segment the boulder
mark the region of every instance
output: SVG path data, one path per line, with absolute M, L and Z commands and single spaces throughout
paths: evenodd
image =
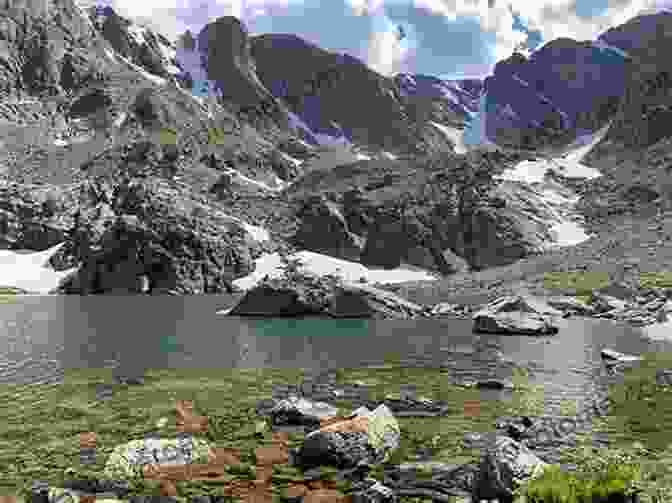
M 479 380 L 477 383 L 477 387 L 483 389 L 506 390 L 513 390 L 514 386 L 512 382 L 504 380 L 496 379 L 488 379 L 486 380 Z
M 335 407 L 323 402 L 313 402 L 306 399 L 293 396 L 277 402 L 270 411 L 270 415 L 273 425 L 278 426 L 316 426 L 318 429 L 320 425 L 320 420 L 329 417 L 336 416 L 338 411 Z
M 628 302 L 612 296 L 593 292 L 590 302 L 590 306 L 595 310 L 596 314 L 600 314 L 612 312 L 622 312 L 634 306 Z
M 601 351 L 601 357 L 606 360 L 610 360 L 620 362 L 627 362 L 640 361 L 641 357 L 630 355 L 625 354 L 606 348 Z
M 531 451 L 522 444 L 508 437 L 490 433 L 479 466 L 479 471 L 472 490 L 474 501 L 497 499 L 501 501 L 513 502 L 514 490 L 524 480 L 541 475 L 546 464 Z
M 301 316 L 320 315 L 338 318 L 386 318 L 407 319 L 421 316 L 424 311 L 422 307 L 412 303 L 392 293 L 362 284 L 340 282 L 332 283 L 323 278 L 308 274 L 302 274 L 291 277 L 266 278 L 251 289 L 226 314 L 237 316 Z
M 542 314 L 543 310 L 533 305 L 521 296 L 508 296 L 496 300 L 487 305 L 481 310 L 474 314 L 474 323 L 473 330 L 477 333 L 496 333 L 516 335 L 552 335 L 558 332 L 558 327 L 552 323 L 551 317 L 546 314 Z
M 106 462 L 104 473 L 107 478 L 119 480 L 129 478 L 138 473 L 142 473 L 142 467 L 151 464 L 162 464 L 173 465 L 209 463 L 211 450 L 209 444 L 203 439 L 195 438 L 190 435 L 184 435 L 177 438 L 159 438 L 153 437 L 135 440 L 116 446 Z
M 306 469 L 321 465 L 334 465 L 340 468 L 353 468 L 361 464 L 372 464 L 385 462 L 389 457 L 390 453 L 398 448 L 400 440 L 400 427 L 393 414 L 384 404 L 371 411 L 363 406 L 353 412 L 352 415 L 343 420 L 329 423 L 317 430 L 310 433 L 305 437 L 304 442 L 297 454 L 297 462 Z
M 573 297 L 565 296 L 567 297 L 552 297 L 546 299 L 546 303 L 552 307 L 561 311 L 566 314 L 575 314 L 581 316 L 590 316 L 595 313 L 593 308 L 585 303 Z

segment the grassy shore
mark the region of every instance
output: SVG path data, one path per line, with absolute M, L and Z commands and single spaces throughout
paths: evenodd
M 45 480 L 56 487 L 66 479 L 76 477 L 102 477 L 105 461 L 115 446 L 157 430 L 161 436 L 169 437 L 176 434 L 175 417 L 175 400 L 194 400 L 196 414 L 208 415 L 216 426 L 207 436 L 212 446 L 240 448 L 242 461 L 251 461 L 255 448 L 270 440 L 269 431 L 260 436 L 255 431 L 256 417 L 254 407 L 258 400 L 270 397 L 275 384 L 298 384 L 303 373 L 301 369 L 248 369 L 148 370 L 144 386 L 117 386 L 110 400 L 96 399 L 96 384 L 112 382 L 111 371 L 102 369 L 74 369 L 67 372 L 63 383 L 55 385 L 3 386 L 0 390 L 0 464 L 3 474 L 0 484 L 0 495 L 16 494 L 25 497 L 32 480 Z M 402 431 L 402 443 L 389 462 L 394 464 L 411 460 L 419 447 L 432 447 L 432 460 L 453 463 L 476 462 L 479 450 L 462 448 L 463 433 L 490 431 L 497 415 L 543 414 L 543 389 L 528 387 L 524 374 L 518 373 L 512 400 L 507 402 L 481 401 L 479 415 L 465 414 L 465 401 L 479 401 L 480 390 L 451 385 L 440 369 L 402 368 L 391 358 L 389 364 L 375 368 L 358 368 L 339 371 L 339 382 L 363 381 L 371 385 L 374 400 L 398 392 L 402 384 L 415 382 L 420 396 L 447 401 L 451 406 L 451 413 L 441 418 L 398 418 Z M 642 413 L 632 408 L 633 396 L 618 395 L 627 408 L 595 424 L 612 434 L 617 447 L 630 447 L 635 440 L 643 440 L 646 445 L 651 434 L 651 414 L 647 415 L 649 423 L 642 425 L 630 419 L 640 417 Z M 92 431 L 98 435 L 96 465 L 84 466 L 79 464 L 79 433 Z M 185 481 L 177 483 L 179 498 L 185 501 L 192 495 L 219 494 L 217 488 L 204 482 Z M 142 480 L 134 489 L 140 494 L 158 494 L 158 483 Z M 342 413 L 351 410 L 352 403 L 340 400 L 337 404 Z M 290 446 L 297 446 L 303 437 L 290 434 Z M 166 425 L 159 429 L 156 424 L 162 418 L 168 418 Z M 648 403 L 649 397 L 640 394 L 639 399 Z M 668 401 L 660 401 L 660 407 L 667 407 Z M 657 390 L 672 399 L 670 392 Z M 661 445 L 659 435 L 655 441 Z
M 99 369 L 68 370 L 62 385 L 4 386 L 0 391 L 0 466 L 7 467 L 0 482 L 0 494 L 12 494 L 26 489 L 33 480 L 44 480 L 57 485 L 73 475 L 66 475 L 66 469 L 72 468 L 77 476 L 102 477 L 105 460 L 116 445 L 157 430 L 156 424 L 162 417 L 169 420 L 159 433 L 168 437 L 176 434 L 174 406 L 177 399 L 194 400 L 196 412 L 215 418 L 217 426 L 210 439 L 213 446 L 240 448 L 244 459 L 250 459 L 255 448 L 271 438 L 257 437 L 253 425 L 259 419 L 253 409 L 258 400 L 270 397 L 274 386 L 280 383 L 297 384 L 302 376 L 302 370 L 270 369 L 148 370 L 144 386 L 118 386 L 112 398 L 104 402 L 96 398 L 96 384 L 113 382 L 110 371 Z M 482 401 L 478 418 L 465 415 L 464 402 L 479 400 L 480 392 L 475 389 L 448 385 L 448 378 L 438 369 L 401 368 L 392 364 L 374 369 L 346 369 L 338 374 L 342 382 L 363 381 L 372 385 L 372 398 L 379 399 L 390 393 L 398 393 L 402 383 L 416 383 L 420 396 L 447 401 L 451 406 L 451 413 L 441 418 L 398 418 L 402 429 L 402 444 L 390 462 L 412 461 L 417 448 L 431 446 L 434 460 L 450 463 L 474 462 L 480 453 L 462 448 L 463 433 L 470 431 L 488 431 L 497 415 L 521 412 L 528 406 L 529 393 L 518 392 L 511 403 Z M 79 465 L 79 433 L 97 432 L 97 463 L 89 467 Z M 178 488 L 180 495 L 211 494 L 213 489 L 197 482 L 181 482 Z M 336 404 L 343 413 L 352 409 L 352 403 L 339 400 Z M 298 445 L 302 437 L 290 435 L 290 445 Z M 145 489 L 151 494 L 154 489 L 150 481 Z
M 56 487 L 68 478 L 89 477 L 102 478 L 105 461 L 115 446 L 154 431 L 167 438 L 176 434 L 175 400 L 194 400 L 195 413 L 210 416 L 213 427 L 205 436 L 214 447 L 240 448 L 242 461 L 251 461 L 255 448 L 270 440 L 270 432 L 258 435 L 254 424 L 260 419 L 253 410 L 258 400 L 270 397 L 276 384 L 297 384 L 303 376 L 302 369 L 148 369 L 144 386 L 117 386 L 109 400 L 97 399 L 96 384 L 112 383 L 111 369 L 70 369 L 60 385 L 4 385 L 0 390 L 0 466 L 4 475 L 0 480 L 0 494 L 27 497 L 26 490 L 34 480 L 43 480 Z M 415 383 L 420 396 L 445 401 L 451 405 L 450 414 L 439 418 L 398 418 L 402 433 L 402 443 L 391 459 L 392 464 L 412 460 L 419 447 L 431 447 L 432 460 L 453 463 L 475 462 L 481 453 L 474 449 L 464 449 L 462 443 L 464 433 L 491 431 L 496 416 L 517 414 L 534 415 L 543 413 L 543 389 L 528 386 L 524 373 L 517 371 L 512 401 L 481 401 L 478 415 L 465 414 L 465 401 L 479 401 L 480 391 L 473 388 L 450 385 L 447 376 L 439 369 L 403 368 L 390 356 L 388 364 L 374 368 L 344 369 L 337 374 L 339 383 L 362 381 L 372 386 L 372 398 L 379 399 L 390 393 L 398 393 L 402 384 Z M 666 365 L 672 369 L 672 358 L 653 355 L 652 363 L 631 376 L 624 386 L 614 390 L 617 409 L 605 419 L 594 422 L 596 428 L 608 431 L 615 447 L 630 450 L 635 440 L 649 447 L 663 446 L 668 423 L 672 423 L 672 393 L 666 389 L 650 388 L 651 370 Z M 94 431 L 97 436 L 96 465 L 84 466 L 79 464 L 79 433 Z M 217 487 L 205 482 L 185 481 L 176 483 L 179 497 L 187 502 L 190 495 L 220 494 Z M 139 480 L 133 490 L 139 494 L 159 494 L 158 483 Z M 353 403 L 343 400 L 336 403 L 341 412 L 350 412 Z M 298 446 L 303 436 L 290 434 L 290 446 Z M 568 455 L 581 456 L 581 449 L 568 451 Z M 165 426 L 158 428 L 157 421 L 167 418 Z M 591 452 L 588 457 L 602 454 Z

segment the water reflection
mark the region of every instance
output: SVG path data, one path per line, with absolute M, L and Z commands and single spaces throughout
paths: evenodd
M 581 400 L 594 394 L 604 369 L 598 352 L 605 347 L 628 354 L 638 354 L 654 347 L 641 338 L 639 330 L 605 321 L 573 319 L 562 320 L 558 336 L 544 338 L 472 334 L 470 320 L 440 320 L 394 321 L 311 319 L 259 319 L 230 317 L 214 314 L 234 302 L 230 297 L 213 295 L 184 297 L 37 297 L 0 305 L 0 383 L 27 382 L 58 378 L 65 368 L 97 368 L 115 366 L 114 374 L 129 377 L 140 375 L 148 368 L 301 368 L 318 370 L 383 364 L 390 358 L 399 358 L 407 365 L 442 368 L 448 380 L 455 382 L 493 378 L 511 380 L 514 367 L 525 367 L 531 371 L 530 384 L 543 384 L 546 404 L 549 408 L 564 399 Z M 658 342 L 655 346 L 658 351 L 672 349 L 672 345 Z M 484 391 L 484 398 L 503 396 L 498 392 Z

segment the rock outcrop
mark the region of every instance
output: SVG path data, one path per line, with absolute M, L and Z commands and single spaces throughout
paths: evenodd
M 253 254 L 246 233 L 236 221 L 212 208 L 207 209 L 163 183 L 136 179 L 115 185 L 85 182 L 70 188 L 47 187 L 40 193 L 31 191 L 17 184 L 7 184 L 0 192 L 2 204 L 5 243 L 15 249 L 46 249 L 62 241 L 66 243 L 51 260 L 58 271 L 78 266 L 78 270 L 62 288 L 62 293 L 200 293 L 229 291 L 231 280 L 251 273 Z M 191 210 L 192 205 L 201 206 L 201 213 Z M 216 216 L 207 218 L 208 212 Z
M 608 30 L 602 37 L 610 43 L 626 51 L 629 56 L 625 69 L 626 80 L 623 96 L 612 126 L 602 141 L 587 158 L 587 162 L 593 162 L 606 154 L 615 147 L 612 143 L 621 145 L 625 148 L 639 150 L 644 149 L 670 135 L 666 126 L 670 119 L 669 94 L 672 87 L 672 67 L 663 54 L 670 41 L 669 29 L 672 24 L 672 13 L 661 12 L 656 14 L 639 16 L 617 27 Z
M 338 318 L 383 318 L 404 319 L 415 318 L 423 315 L 424 311 L 421 307 L 388 292 L 365 285 L 335 282 L 307 274 L 299 274 L 276 278 L 265 279 L 249 290 L 227 314 L 239 316 L 282 317 L 324 316 Z
M 623 94 L 626 74 L 625 62 L 627 58 L 616 49 L 605 47 L 603 43 L 589 41 L 578 42 L 565 37 L 548 42 L 528 59 L 518 52 L 497 64 L 491 77 L 486 78 L 487 109 L 486 133 L 489 139 L 500 145 L 519 147 L 530 149 L 566 144 L 582 134 L 597 130 L 613 116 Z
M 294 237 L 295 244 L 300 248 L 348 260 L 358 260 L 361 253 L 362 239 L 351 232 L 348 227 L 346 220 L 336 205 L 325 198 L 320 196 L 314 196 L 303 202 L 296 215 L 300 221 L 300 225 Z
M 487 305 L 480 311 L 474 314 L 474 332 L 481 333 L 493 333 L 517 335 L 552 335 L 558 333 L 558 327 L 552 323 L 552 319 L 542 309 L 529 303 L 521 296 L 500 298 Z
M 233 102 L 238 109 L 250 108 L 256 110 L 248 115 L 248 120 L 261 127 L 264 117 L 271 118 L 274 124 L 287 130 L 291 130 L 286 113 L 264 83 L 257 75 L 257 66 L 251 47 L 251 42 L 246 26 L 238 19 L 231 16 L 223 16 L 206 25 L 198 34 L 196 55 L 200 58 L 208 80 L 213 83 L 214 89 L 222 93 L 224 101 Z

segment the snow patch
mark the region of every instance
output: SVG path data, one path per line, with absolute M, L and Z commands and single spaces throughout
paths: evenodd
M 250 225 L 252 224 L 242 223 L 244 228 L 252 237 L 256 241 L 261 242 L 265 242 L 270 240 L 270 234 L 265 228 L 258 226 Z
M 525 81 L 516 74 L 513 74 L 512 77 L 515 80 L 523 86 L 525 87 L 529 87 L 529 83 Z
M 463 154 L 467 152 L 467 148 L 464 144 L 463 135 L 463 131 L 430 121 L 430 124 L 437 128 L 440 131 L 453 143 L 455 152 L 458 154 Z
M 254 240 L 260 242 L 265 242 L 270 240 L 270 235 L 268 231 L 264 228 L 260 226 L 253 225 L 243 221 L 239 218 L 228 214 L 220 214 L 241 226 L 252 238 Z
M 146 31 L 146 29 L 133 24 L 128 27 L 128 32 L 131 37 L 135 39 L 136 43 L 139 45 L 146 43 L 144 35 Z
M 630 58 L 630 55 L 626 52 L 614 46 L 608 44 L 603 40 L 598 38 L 597 40 L 593 42 L 593 45 L 599 49 L 604 50 L 610 51 L 616 53 L 624 58 Z
M 582 226 L 575 222 L 567 220 L 555 224 L 551 227 L 550 232 L 555 235 L 554 239 L 556 246 L 570 246 L 578 244 L 587 240 L 590 236 L 586 234 Z
M 304 161 L 298 160 L 296 159 L 283 152 L 278 151 L 281 157 L 286 160 L 293 164 L 296 167 L 300 167 L 303 162 Z
M 401 268 L 390 270 L 381 270 L 369 269 L 360 264 L 309 251 L 301 251 L 290 256 L 290 259 L 298 259 L 303 263 L 299 270 L 321 276 L 323 275 L 332 274 L 346 281 L 357 282 L 363 277 L 370 283 L 378 283 L 389 284 L 409 281 L 434 280 L 438 278 L 430 273 L 419 271 L 413 271 Z M 234 285 L 244 290 L 252 288 L 267 275 L 271 278 L 277 278 L 282 276 L 282 260 L 278 253 L 264 255 L 255 261 L 255 270 L 250 275 L 233 281 Z
M 124 121 L 127 117 L 127 113 L 123 111 L 115 121 L 114 124 L 115 127 L 119 128 Z
M 230 169 L 225 172 L 233 178 L 233 179 L 237 179 L 239 182 L 247 185 L 251 185 L 260 189 L 271 192 L 278 192 L 284 189 L 284 182 L 278 178 L 279 181 L 281 182 L 279 187 L 272 187 L 265 183 L 250 178 L 242 174 L 238 171 L 234 169 Z
M 104 51 L 107 57 L 112 61 L 116 63 L 117 61 L 118 63 L 117 57 L 114 52 L 113 52 L 107 48 L 104 48 Z
M 668 341 L 672 340 L 672 320 L 671 320 L 660 323 L 655 323 L 641 328 L 644 336 L 653 341 Z
M 48 294 L 60 286 L 63 280 L 75 272 L 79 268 L 73 268 L 62 271 L 55 271 L 49 264 L 49 260 L 65 243 L 61 243 L 44 251 L 23 253 L 10 250 L 0 250 L 0 286 L 16 288 L 38 294 Z
M 589 134 L 583 135 L 578 138 L 568 147 L 564 154 L 564 158 L 570 162 L 579 163 L 582 158 L 605 136 L 613 121 L 610 121 L 609 123 L 597 131 Z
M 158 85 L 164 86 L 167 84 L 167 80 L 161 77 L 156 76 L 151 74 L 147 72 L 142 68 L 140 66 L 136 65 L 126 58 L 120 55 L 117 56 L 128 65 L 139 73 L 144 77 L 149 80 Z

